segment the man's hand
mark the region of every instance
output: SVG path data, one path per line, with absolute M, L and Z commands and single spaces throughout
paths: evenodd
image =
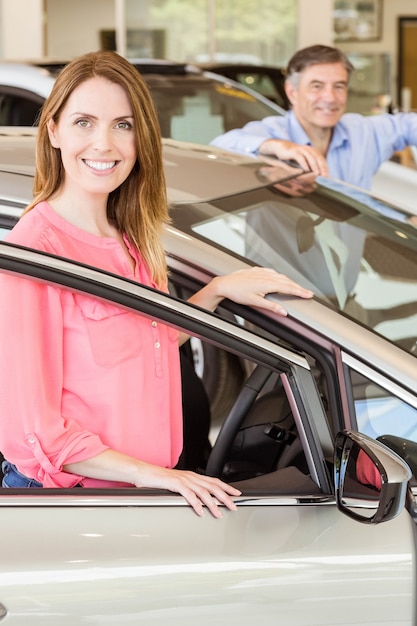
M 329 172 L 326 160 L 316 149 L 308 145 L 299 144 L 284 140 L 274 139 L 268 139 L 261 144 L 258 151 L 259 155 L 273 156 L 281 160 L 294 160 L 306 171 L 312 170 L 316 175 L 325 176 L 329 176 Z

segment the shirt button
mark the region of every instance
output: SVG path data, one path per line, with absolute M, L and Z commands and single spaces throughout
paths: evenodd
M 157 326 L 157 322 L 156 321 L 152 321 L 152 327 L 156 327 Z
M 156 349 L 159 349 L 160 348 L 160 344 L 159 342 L 155 342 L 155 344 L 154 344 Z

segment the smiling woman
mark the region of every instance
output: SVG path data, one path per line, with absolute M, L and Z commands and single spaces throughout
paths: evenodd
M 205 504 L 214 517 L 221 517 L 218 502 L 235 511 L 234 497 L 241 492 L 217 478 L 174 469 L 182 450 L 182 406 L 178 344 L 186 338 L 158 321 L 138 317 L 87 296 L 5 275 L 0 286 L 7 302 L 0 312 L 0 332 L 14 354 L 11 362 L 0 355 L 0 392 L 6 414 L 14 414 L 13 429 L 0 424 L 0 448 L 5 457 L 3 485 L 32 487 L 113 486 L 159 487 L 182 494 L 199 516 L 203 514 Z M 169 221 L 159 128 L 153 103 L 146 85 L 131 64 L 114 52 L 97 52 L 77 58 L 62 70 L 42 111 L 38 133 L 34 199 L 7 238 L 12 242 L 87 264 L 162 291 L 167 291 L 167 268 L 161 237 L 162 226 Z M 311 298 L 312 293 L 271 269 L 255 268 L 216 278 L 191 298 L 193 303 L 214 310 L 224 297 L 284 314 L 283 306 L 265 299 L 265 294 L 279 291 Z M 14 406 L 17 390 L 12 388 L 19 368 L 27 387 L 19 407 Z
M 125 88 L 99 76 L 85 81 L 70 95 L 56 122 L 52 117 L 47 124 L 51 145 L 60 151 L 65 174 L 61 187 L 47 200 L 56 213 L 72 224 L 98 236 L 116 238 L 123 245 L 123 240 L 116 224 L 110 223 L 104 210 L 108 195 L 126 180 L 134 166 L 137 158 L 135 136 L 132 131 L 133 123 L 133 115 Z M 86 201 L 90 207 L 88 213 L 84 209 Z M 122 110 L 124 115 L 120 116 Z

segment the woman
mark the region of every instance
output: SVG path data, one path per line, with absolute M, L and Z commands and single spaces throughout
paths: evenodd
M 5 457 L 3 486 L 74 487 L 136 486 L 167 489 L 182 494 L 198 515 L 203 515 L 205 505 L 215 517 L 221 517 L 218 502 L 233 510 L 237 507 L 232 499 L 240 492 L 215 478 L 173 469 L 182 450 L 181 391 L 177 333 L 169 328 L 85 296 L 30 281 L 1 276 L 2 303 L 0 318 L 3 350 L 0 357 L 2 412 L 11 419 L 0 422 L 0 448 Z M 39 122 L 33 201 L 8 237 L 9 241 L 89 264 L 162 290 L 167 290 L 167 269 L 161 239 L 162 226 L 169 221 L 158 122 L 149 92 L 141 76 L 129 62 L 113 52 L 96 52 L 77 58 L 62 70 L 44 107 Z M 226 297 L 286 314 L 280 306 L 263 298 L 267 293 L 279 291 L 308 298 L 313 294 L 271 270 L 256 268 L 215 279 L 191 298 L 194 303 L 212 310 Z

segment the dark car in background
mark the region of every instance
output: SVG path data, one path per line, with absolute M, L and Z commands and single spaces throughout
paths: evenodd
M 290 109 L 290 104 L 285 89 L 285 80 L 286 74 L 285 69 L 276 66 L 253 64 L 219 62 L 208 62 L 203 64 L 199 64 L 202 69 L 217 73 L 238 82 L 262 95 L 286 110 Z

